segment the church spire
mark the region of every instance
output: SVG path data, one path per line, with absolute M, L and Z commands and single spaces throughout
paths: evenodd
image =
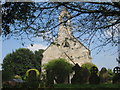
M 71 24 L 70 17 L 71 17 L 69 13 L 66 8 L 63 8 L 60 14 L 58 20 L 59 18 L 59 24 L 60 22 L 58 35 L 60 35 L 62 33 L 67 34 L 71 34 Z

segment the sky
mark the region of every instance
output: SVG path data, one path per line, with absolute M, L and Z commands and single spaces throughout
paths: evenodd
M 30 45 L 30 43 L 25 45 L 26 46 L 22 46 L 22 41 L 20 40 L 16 40 L 12 38 L 8 40 L 6 40 L 2 42 L 2 38 L 0 36 L 0 51 L 1 49 L 0 54 L 0 63 L 2 63 L 4 58 L 7 54 L 11 53 L 17 49 L 20 48 L 27 48 L 33 51 L 40 49 L 45 49 L 47 48 L 49 44 L 40 38 L 34 38 L 35 43 L 34 44 L 32 48 Z M 117 56 L 118 58 L 118 56 L 117 52 L 114 51 L 118 51 L 117 50 L 116 46 L 114 49 L 112 46 L 112 49 L 109 51 L 102 51 L 98 54 L 96 54 L 97 50 L 95 50 L 91 51 L 92 61 L 93 64 L 97 65 L 100 70 L 102 67 L 106 67 L 108 70 L 108 68 L 112 69 L 119 64 L 117 63 L 116 58 Z M 106 46 L 106 49 L 110 49 L 111 48 L 109 45 L 107 48 Z M 25 40 L 24 42 L 29 42 L 29 40 Z M 1 66 L 0 68 L 1 70 Z

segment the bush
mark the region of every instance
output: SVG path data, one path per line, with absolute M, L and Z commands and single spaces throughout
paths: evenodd
M 111 82 L 112 82 L 112 81 L 114 74 L 111 69 L 108 69 L 108 81 Z
M 22 77 L 18 75 L 15 75 L 14 78 L 17 79 L 22 79 Z
M 82 67 L 83 68 L 87 68 L 90 72 L 90 70 L 93 66 L 97 67 L 95 64 L 87 62 L 87 63 L 82 64 L 81 68 Z
M 68 62 L 67 61 L 67 60 L 61 58 L 59 59 L 52 60 L 49 62 L 48 63 L 45 68 L 47 72 L 48 71 L 52 72 L 51 71 L 53 72 L 51 73 L 52 75 L 49 76 L 53 76 L 53 73 L 54 74 L 56 82 L 59 83 L 64 83 L 65 81 L 65 80 L 69 74 L 70 72 L 71 74 L 73 65 Z
M 11 79 L 13 79 L 14 75 L 13 72 L 12 72 L 8 70 L 2 70 L 2 81 L 7 81 Z

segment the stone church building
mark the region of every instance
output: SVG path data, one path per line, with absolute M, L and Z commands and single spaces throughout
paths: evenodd
M 71 34 L 72 28 L 71 21 L 67 19 L 69 19 L 71 17 L 68 11 L 64 8 L 61 12 L 58 18 L 59 19 L 59 23 L 61 23 L 58 27 L 58 35 L 54 42 L 52 42 L 44 52 L 43 55 L 42 64 L 45 64 L 54 59 L 63 58 L 67 60 L 71 63 L 74 64 L 78 63 L 80 66 L 85 63 L 87 62 L 91 62 L 90 50 L 87 48 L 78 40 Z M 67 22 L 64 22 L 65 21 Z

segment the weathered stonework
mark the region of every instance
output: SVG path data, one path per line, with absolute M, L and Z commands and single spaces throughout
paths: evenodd
M 58 20 L 59 18 L 59 23 L 62 23 L 58 28 L 59 29 L 58 36 L 54 42 L 50 44 L 50 45 L 45 51 L 43 54 L 42 64 L 46 64 L 47 63 L 51 60 L 60 58 L 64 58 L 70 62 L 71 63 L 79 63 L 77 64 L 81 65 L 87 62 L 91 62 L 90 50 L 88 49 L 78 40 L 71 34 L 72 28 L 70 20 L 66 20 L 70 18 L 70 15 L 66 9 L 63 9 L 60 14 Z M 66 21 L 66 23 L 63 23 L 61 22 L 63 22 Z

